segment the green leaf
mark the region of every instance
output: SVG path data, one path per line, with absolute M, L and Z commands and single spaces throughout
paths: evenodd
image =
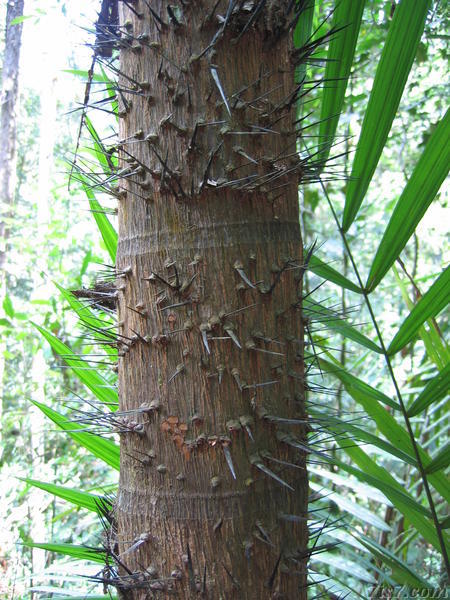
M 450 388 L 450 364 L 448 364 L 443 371 L 439 373 L 430 381 L 419 395 L 413 402 L 407 411 L 408 417 L 413 417 L 424 410 L 433 403 L 438 401 L 446 395 Z
M 341 287 L 360 294 L 362 293 L 362 289 L 337 271 L 321 260 L 314 255 L 312 255 L 309 262 L 309 270 L 318 276 L 334 283 Z
M 328 552 L 324 552 L 311 557 L 311 563 L 314 565 L 321 563 L 331 567 L 339 571 L 348 573 L 352 576 L 364 581 L 374 584 L 375 580 L 371 574 L 359 564 L 349 559 L 344 555 L 340 555 Z
M 74 75 L 78 77 L 82 77 L 83 78 L 87 81 L 89 77 L 89 72 L 85 70 L 73 69 L 65 69 L 61 71 L 63 72 Z M 92 81 L 105 82 L 105 83 L 110 82 L 110 80 L 105 74 L 101 75 L 97 74 L 93 74 L 92 77 Z
M 80 445 L 84 447 L 94 455 L 115 469 L 119 471 L 120 463 L 120 450 L 118 446 L 109 440 L 105 439 L 84 431 L 82 427 L 76 423 L 72 422 L 52 409 L 36 401 L 31 402 L 36 406 L 61 429 L 67 432 L 70 437 Z
M 117 391 L 105 386 L 109 385 L 108 381 L 102 377 L 95 371 L 87 370 L 83 370 L 83 367 L 89 367 L 88 363 L 84 362 L 82 357 L 70 358 L 73 354 L 72 350 L 51 333 L 43 328 L 32 322 L 33 326 L 39 331 L 48 342 L 56 353 L 61 356 L 68 366 L 70 366 L 79 379 L 91 390 L 98 399 L 111 406 L 118 404 L 118 400 Z
M 379 246 L 372 264 L 366 285 L 367 291 L 372 291 L 380 282 L 386 273 L 398 257 L 436 195 L 449 170 L 450 158 L 450 108 L 434 131 L 398 201 Z
M 331 310 L 321 304 L 308 300 L 303 300 L 303 311 L 306 316 L 324 324 L 331 329 L 365 347 L 373 351 L 381 354 L 382 350 L 371 340 L 362 334 Z
M 440 470 L 446 469 L 450 464 L 450 444 L 447 444 L 427 466 L 426 465 L 425 472 L 428 474 L 432 474 Z
M 389 397 L 356 377 L 347 371 L 338 363 L 334 364 L 322 358 L 319 361 L 320 365 L 323 370 L 336 377 L 343 383 L 348 393 L 351 395 L 353 390 L 359 391 L 366 396 L 366 398 L 388 405 L 396 410 L 400 409 L 399 405 Z
M 333 20 L 332 27 L 341 28 L 338 35 L 332 37 L 329 46 L 324 81 L 329 82 L 323 90 L 320 120 L 319 139 L 324 148 L 320 156 L 320 161 L 326 161 L 332 146 L 344 100 L 362 17 L 365 0 L 336 0 L 333 12 Z M 357 292 L 361 293 L 358 287 Z
M 431 0 L 424 0 L 418 3 L 414 0 L 404 0 L 397 5 L 379 63 L 364 119 L 347 188 L 342 227 L 344 232 L 348 231 L 356 216 L 363 200 L 384 147 L 406 83 L 418 46 Z
M 41 489 L 61 498 L 79 507 L 87 509 L 102 515 L 106 510 L 110 510 L 112 506 L 111 502 L 106 497 L 92 494 L 79 490 L 40 481 L 33 479 L 19 477 L 18 479 L 22 480 L 28 484 Z
M 408 566 L 404 563 L 390 551 L 370 538 L 359 532 L 353 536 L 370 551 L 374 557 L 379 560 L 387 567 L 391 568 L 391 576 L 400 584 L 410 586 L 416 589 L 427 588 L 428 584 L 426 580 L 423 579 Z
M 103 329 L 111 325 L 111 323 L 103 321 L 100 317 L 95 314 L 84 304 L 77 299 L 72 292 L 66 290 L 56 282 L 53 282 L 71 307 L 76 313 L 81 321 L 91 328 L 91 334 L 98 339 L 104 339 L 103 334 L 96 332 L 95 329 Z M 116 358 L 117 356 L 117 349 L 106 345 L 105 352 L 110 356 Z
M 103 208 L 96 198 L 94 194 L 87 184 L 83 184 L 83 188 L 87 196 L 92 213 L 104 242 L 109 255 L 113 263 L 115 264 L 117 249 L 117 240 L 118 238 L 117 233 L 105 213 Z
M 3 301 L 3 309 L 5 313 L 8 317 L 13 318 L 15 313 L 11 298 L 8 294 L 6 294 Z
M 401 326 L 388 348 L 388 354 L 392 355 L 404 348 L 414 337 L 419 329 L 427 319 L 434 317 L 446 307 L 449 301 L 450 287 L 450 267 L 447 267 L 422 297 L 412 310 Z
M 342 444 L 338 441 L 343 451 L 348 455 L 352 462 L 351 466 L 342 461 L 328 457 L 329 462 L 336 465 L 345 471 L 353 475 L 362 481 L 374 486 L 382 492 L 392 503 L 410 522 L 424 538 L 429 542 L 440 552 L 440 547 L 439 540 L 434 527 L 430 520 L 431 514 L 429 510 L 417 502 L 404 488 L 401 484 L 397 482 L 387 470 L 375 463 L 362 449 L 355 446 L 350 447 L 348 444 Z M 352 466 L 354 464 L 359 465 L 359 469 Z
M 93 142 L 94 146 L 94 151 L 95 155 L 105 174 L 109 176 L 112 172 L 112 167 L 111 160 L 93 124 L 86 114 L 84 117 L 84 122 L 87 128 Z
M 411 440 L 406 430 L 401 427 L 390 413 L 377 401 L 373 398 L 368 398 L 366 394 L 360 387 L 356 387 L 346 384 L 345 380 L 350 381 L 353 376 L 346 372 L 342 369 L 340 373 L 342 378 L 342 370 L 345 373 L 343 381 L 345 388 L 355 401 L 362 406 L 366 414 L 373 419 L 382 435 L 389 441 L 389 444 L 395 446 L 396 450 L 392 454 L 398 457 L 402 457 L 407 463 L 412 464 L 417 467 L 417 462 Z M 435 473 L 429 475 L 428 479 L 439 493 L 448 501 L 450 501 L 450 489 L 446 480 L 442 473 Z M 430 464 L 432 460 L 426 451 L 425 451 L 416 443 L 417 449 L 424 467 Z M 391 452 L 387 445 L 380 441 L 374 445 Z M 325 362 L 322 358 L 319 363 Z
M 105 552 L 103 552 L 101 548 L 94 548 L 64 543 L 43 543 L 23 542 L 26 547 L 39 548 L 51 552 L 70 556 L 80 560 L 86 560 L 104 564 L 106 564 L 107 556 Z

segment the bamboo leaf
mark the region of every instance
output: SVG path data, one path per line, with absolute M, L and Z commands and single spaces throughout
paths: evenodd
M 321 304 L 307 300 L 303 300 L 303 308 L 304 314 L 312 319 L 324 324 L 331 329 L 361 345 L 377 353 L 381 354 L 382 352 L 381 348 L 371 340 L 362 334 L 333 311 L 329 309 Z
M 363 200 L 384 147 L 406 83 L 417 49 L 424 26 L 427 13 L 432 0 L 424 0 L 418 3 L 413 0 L 404 0 L 397 5 L 382 53 L 375 77 L 353 163 L 352 172 L 348 184 L 342 226 L 344 233 L 348 230 L 355 218 Z
M 351 447 L 340 444 L 342 449 L 350 458 L 352 462 L 360 467 L 359 469 L 342 461 L 329 457 L 328 460 L 345 471 L 353 475 L 362 481 L 378 488 L 392 503 L 410 522 L 425 539 L 440 552 L 440 544 L 434 527 L 430 520 L 431 514 L 429 510 L 413 499 L 407 491 L 392 476 L 388 471 L 374 462 L 362 449 L 355 446 Z
M 47 483 L 33 479 L 19 477 L 19 479 L 32 486 L 39 488 L 65 500 L 81 508 L 84 508 L 102 515 L 106 510 L 110 510 L 112 506 L 111 502 L 106 497 L 97 495 L 67 487 Z
M 371 292 L 380 282 L 386 273 L 398 257 L 431 203 L 448 173 L 450 161 L 450 108 L 437 126 L 430 138 L 416 166 L 397 203 L 374 258 L 366 284 L 366 289 Z
M 94 145 L 94 154 L 98 161 L 104 172 L 108 176 L 112 174 L 112 166 L 111 162 L 108 162 L 108 155 L 106 149 L 103 144 L 100 137 L 97 132 L 92 122 L 86 114 L 84 117 L 84 123 L 86 126 L 91 137 L 92 141 Z
M 54 281 L 54 285 L 56 286 L 70 306 L 78 316 L 81 321 L 91 328 L 91 332 L 93 336 L 103 340 L 103 336 L 95 331 L 97 329 L 102 329 L 106 326 L 108 326 L 112 323 L 105 322 L 91 311 L 87 306 L 76 298 L 73 293 L 65 289 L 56 282 Z M 104 349 L 107 354 L 115 358 L 117 357 L 117 349 L 106 345 Z
M 421 325 L 429 318 L 434 317 L 446 307 L 449 301 L 450 283 L 450 267 L 447 267 L 417 303 L 403 323 L 390 344 L 388 350 L 388 354 L 392 355 L 402 349 L 413 339 Z
M 64 543 L 43 543 L 23 542 L 26 547 L 39 548 L 54 553 L 66 555 L 81 560 L 86 560 L 95 562 L 105 564 L 107 560 L 107 556 L 105 552 L 103 552 L 101 548 L 94 548 Z
M 72 422 L 52 409 L 36 401 L 31 402 L 36 406 L 61 429 L 67 432 L 70 437 L 80 445 L 84 447 L 94 455 L 115 469 L 119 471 L 120 461 L 120 451 L 118 446 L 112 442 L 92 434 L 88 432 L 82 431 L 82 427 L 76 423 Z
M 349 497 L 338 493 L 327 488 L 320 484 L 310 481 L 309 488 L 324 495 L 328 501 L 334 502 L 340 509 L 346 512 L 351 516 L 356 518 L 363 523 L 371 526 L 381 531 L 390 531 L 391 527 L 382 519 L 376 514 L 370 510 L 349 499 Z
M 389 397 L 356 377 L 344 369 L 339 363 L 334 364 L 324 359 L 319 359 L 320 365 L 323 370 L 336 377 L 343 383 L 350 396 L 353 390 L 357 390 L 364 394 L 368 398 L 387 405 L 396 410 L 400 409 L 399 405 Z
M 372 398 L 368 398 L 365 393 L 359 388 L 346 384 L 345 380 L 342 380 L 347 391 L 357 403 L 362 406 L 366 414 L 374 420 L 378 429 L 385 438 L 389 440 L 389 444 L 395 446 L 396 450 L 392 454 L 398 457 L 404 456 L 404 461 L 417 467 L 417 462 L 411 440 L 406 430 L 401 427 L 390 413 L 377 401 Z M 428 480 L 445 499 L 450 503 L 450 489 L 446 480 L 442 473 L 430 473 Z M 416 443 L 417 451 L 425 468 L 433 461 L 425 450 L 424 450 Z M 380 440 L 375 446 L 388 450 L 388 447 Z M 342 369 L 345 373 L 344 377 L 351 381 L 351 376 Z M 319 361 L 322 365 L 323 359 Z
M 323 91 L 320 121 L 319 139 L 324 148 L 320 160 L 325 162 L 328 157 L 335 135 L 340 115 L 343 105 L 361 22 L 365 0 L 336 0 L 333 12 L 333 20 L 332 27 L 339 28 L 339 34 L 331 39 L 329 46 L 324 80 L 328 82 Z
M 395 581 L 402 585 L 406 585 L 416 589 L 427 588 L 429 584 L 390 551 L 373 540 L 359 532 L 353 536 L 370 551 L 374 557 L 380 560 L 385 565 L 390 568 L 392 572 L 391 574 Z
M 345 289 L 361 294 L 362 292 L 361 288 L 342 275 L 337 271 L 321 260 L 314 255 L 311 255 L 308 269 L 318 276 L 334 283 Z
M 118 402 L 117 392 L 106 386 L 110 383 L 95 371 L 83 370 L 83 367 L 88 367 L 88 363 L 85 362 L 82 357 L 70 358 L 73 353 L 70 348 L 51 333 L 38 325 L 32 322 L 33 326 L 37 329 L 48 342 L 55 352 L 62 357 L 65 363 L 70 366 L 79 379 L 89 388 L 98 399 L 109 405 L 116 405 Z
M 445 470 L 450 464 L 450 444 L 447 444 L 437 455 L 426 467 L 425 470 L 427 474 L 432 474 L 436 472 L 441 470 Z
M 321 563 L 344 572 L 348 573 L 352 576 L 364 581 L 374 584 L 375 580 L 371 574 L 359 564 L 346 558 L 345 555 L 339 555 L 328 552 L 311 557 L 311 563 L 314 565 Z
M 450 388 L 450 364 L 448 364 L 443 371 L 439 373 L 430 381 L 408 409 L 407 413 L 409 417 L 415 416 L 416 415 L 424 410 L 433 403 L 438 401 L 446 395 Z
M 83 184 L 83 188 L 87 196 L 92 213 L 104 242 L 109 255 L 113 263 L 115 263 L 117 250 L 117 233 L 107 216 L 104 212 L 103 208 L 88 185 Z

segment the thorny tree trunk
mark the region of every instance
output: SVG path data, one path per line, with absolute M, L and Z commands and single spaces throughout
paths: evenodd
M 24 0 L 8 0 L 6 11 L 5 43 L 1 83 L 0 102 L 1 106 L 0 111 L 0 317 L 3 317 L 3 303 L 6 292 L 5 264 L 9 231 L 8 221 L 12 214 L 12 209 L 16 179 L 16 112 L 18 97 L 18 77 L 22 30 L 22 24 L 12 24 L 13 20 L 23 15 Z M 4 341 L 0 341 L 0 419 L 2 412 L 3 383 L 4 367 Z
M 120 591 L 128 598 L 168 597 L 221 599 L 306 598 L 307 495 L 308 487 L 302 443 L 305 439 L 303 392 L 303 334 L 299 304 L 303 271 L 297 191 L 302 166 L 297 156 L 293 107 L 296 91 L 289 24 L 293 18 L 292 2 L 234 2 L 210 0 L 172 3 L 154 0 L 120 4 L 122 34 L 120 128 L 122 167 L 120 185 L 118 258 L 120 332 L 126 344 L 119 360 L 120 410 L 145 409 L 122 435 L 120 483 L 116 509 Z

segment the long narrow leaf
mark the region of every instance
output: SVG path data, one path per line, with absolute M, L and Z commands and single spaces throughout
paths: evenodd
M 39 548 L 47 551 L 65 555 L 81 560 L 86 560 L 95 562 L 105 564 L 107 559 L 106 553 L 100 549 L 63 543 L 41 543 L 23 542 L 26 547 Z
M 336 0 L 333 15 L 332 27 L 341 28 L 339 35 L 333 37 L 330 42 L 328 51 L 325 75 L 324 79 L 327 83 L 323 91 L 320 121 L 319 139 L 324 149 L 320 156 L 320 160 L 325 162 L 328 157 L 334 138 L 344 100 L 362 17 L 365 0 Z
M 364 391 L 359 388 L 348 385 L 345 380 L 351 381 L 351 376 L 342 369 L 339 374 L 345 373 L 343 381 L 345 388 L 355 401 L 362 406 L 367 415 L 373 419 L 382 435 L 404 455 L 407 463 L 412 464 L 417 467 L 417 462 L 411 440 L 406 430 L 398 424 L 394 417 L 385 408 L 372 398 L 368 398 Z M 442 473 L 430 473 L 428 479 L 438 492 L 450 503 L 450 489 L 446 480 Z M 419 444 L 415 444 L 425 469 L 432 461 L 428 453 L 421 448 Z M 399 456 L 398 451 L 393 454 Z M 376 446 L 381 447 L 377 442 Z
M 350 458 L 353 464 L 357 464 L 360 468 L 356 468 L 341 461 L 334 459 L 329 460 L 345 471 L 353 475 L 362 481 L 378 488 L 392 503 L 410 522 L 424 538 L 440 552 L 440 546 L 437 534 L 430 519 L 431 515 L 429 510 L 413 499 L 400 483 L 397 482 L 388 471 L 374 462 L 361 448 L 342 445 L 342 449 Z
M 85 508 L 91 511 L 101 514 L 112 507 L 111 503 L 106 497 L 93 494 L 72 488 L 57 485 L 27 478 L 18 478 L 28 484 L 41 489 L 47 492 L 63 499 L 81 508 Z
M 361 294 L 362 292 L 361 288 L 337 271 L 314 255 L 312 255 L 309 264 L 309 270 L 318 276 L 334 283 L 345 289 Z
M 116 231 L 103 210 L 103 208 L 88 185 L 83 185 L 83 188 L 88 198 L 89 204 L 95 220 L 109 255 L 113 263 L 115 264 L 117 249 L 117 241 L 118 237 Z
M 320 304 L 308 300 L 304 300 L 303 305 L 303 310 L 306 315 L 312 319 L 324 324 L 329 328 L 337 332 L 347 338 L 377 353 L 381 354 L 382 352 L 381 348 L 371 340 L 360 332 L 331 310 Z
M 403 323 L 388 348 L 388 354 L 392 355 L 399 351 L 403 348 L 413 339 L 421 325 L 429 318 L 434 317 L 446 307 L 449 301 L 450 285 L 450 267 L 447 267 L 443 272 L 436 280 L 415 306 Z
M 444 370 L 439 373 L 430 381 L 408 409 L 407 413 L 409 417 L 415 416 L 416 415 L 424 410 L 433 403 L 438 401 L 446 395 L 450 388 L 450 364 L 448 364 Z
M 85 448 L 94 455 L 115 469 L 119 471 L 120 463 L 120 450 L 118 446 L 112 442 L 92 434 L 88 432 L 82 431 L 82 426 L 72 422 L 52 409 L 36 401 L 31 402 L 40 409 L 44 414 L 69 435 L 72 439 Z
M 33 325 L 42 335 L 48 342 L 56 353 L 61 356 L 68 366 L 70 366 L 79 379 L 91 390 L 98 399 L 110 405 L 116 405 L 118 402 L 117 391 L 105 386 L 109 385 L 108 381 L 99 375 L 96 371 L 85 370 L 81 367 L 89 366 L 82 357 L 70 358 L 73 353 L 69 347 L 48 331 L 33 322 Z
M 347 371 L 339 364 L 334 364 L 324 359 L 320 359 L 319 362 L 322 369 L 332 375 L 338 378 L 344 385 L 347 390 L 350 394 L 352 389 L 358 390 L 368 398 L 387 405 L 396 410 L 400 408 L 398 404 L 385 394 L 369 385 Z
M 447 444 L 437 455 L 427 466 L 425 470 L 427 474 L 432 474 L 437 472 L 437 471 L 446 469 L 450 464 L 450 444 Z
M 391 569 L 391 576 L 400 584 L 410 586 L 413 588 L 418 589 L 427 588 L 429 583 L 412 570 L 412 568 L 405 564 L 396 556 L 392 552 L 361 533 L 355 534 L 355 538 L 369 550 L 377 559 L 382 561 L 382 563 Z
M 406 83 L 418 46 L 431 0 L 423 0 L 419 2 L 412 0 L 404 0 L 397 5 L 375 77 L 353 163 L 352 172 L 348 184 L 342 227 L 345 233 L 354 221 L 363 200 L 384 147 Z
M 374 258 L 366 284 L 366 288 L 370 291 L 375 288 L 398 257 L 431 203 L 448 173 L 450 161 L 450 108 L 437 126 L 430 138 L 422 154 L 397 203 Z

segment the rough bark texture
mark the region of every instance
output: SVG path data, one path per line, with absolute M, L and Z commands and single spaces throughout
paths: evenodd
M 122 26 L 120 125 L 122 169 L 117 193 L 120 198 L 118 258 L 120 335 L 126 336 L 119 367 L 120 411 L 138 411 L 121 436 L 120 486 L 116 506 L 118 552 L 121 561 L 119 589 L 129 598 L 163 597 L 225 599 L 306 598 L 307 482 L 304 453 L 297 447 L 305 438 L 303 394 L 303 338 L 299 303 L 303 270 L 297 195 L 301 164 L 296 155 L 293 102 L 296 90 L 291 54 L 289 1 L 258 3 L 209 0 L 173 3 L 159 0 L 120 5 Z M 259 17 L 244 29 L 254 13 Z

